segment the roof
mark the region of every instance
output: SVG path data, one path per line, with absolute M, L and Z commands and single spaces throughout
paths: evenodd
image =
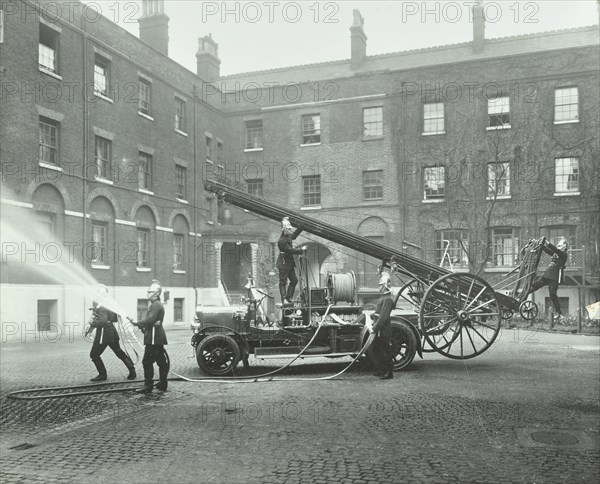
M 473 51 L 473 42 L 468 42 L 368 56 L 359 69 L 352 70 L 350 59 L 278 68 L 260 71 L 246 72 L 222 77 L 220 81 L 225 82 L 228 90 L 234 90 L 236 83 L 253 81 L 260 84 L 264 82 L 294 83 L 311 82 L 329 79 L 347 77 L 357 74 L 388 70 L 389 71 L 410 69 L 454 63 L 492 59 L 538 52 L 600 45 L 599 29 L 597 25 L 491 39 L 486 39 L 482 51 L 476 55 Z

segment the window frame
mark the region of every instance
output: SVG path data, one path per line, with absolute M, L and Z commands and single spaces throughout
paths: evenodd
M 445 166 L 441 165 L 435 166 L 429 166 L 423 168 L 423 175 L 422 179 L 423 187 L 423 201 L 441 201 L 445 200 L 446 196 L 446 173 Z M 427 180 L 427 174 L 429 170 L 442 170 L 443 186 L 441 190 L 441 194 L 437 193 L 428 195 L 428 190 L 434 190 L 427 187 L 427 182 L 432 180 Z M 436 187 L 435 191 L 439 193 L 440 189 Z
M 513 267 L 519 262 L 520 248 L 520 227 L 505 227 L 495 227 L 491 228 L 490 237 L 490 258 L 487 264 L 491 267 Z M 511 247 L 506 247 L 506 241 L 510 241 Z M 502 252 L 497 248 L 502 245 Z M 501 263 L 497 260 L 501 257 Z M 502 244 L 497 243 L 500 241 Z
M 185 309 L 185 298 L 173 298 L 173 311 L 174 309 L 173 318 L 173 322 L 184 322 L 185 320 L 184 307 Z
M 173 246 L 172 244 L 173 252 L 173 271 L 185 271 L 185 234 L 177 233 L 173 233 Z
M 95 134 L 94 154 L 97 173 L 96 177 L 106 180 L 111 180 L 110 173 L 111 175 L 112 161 L 112 142 L 111 140 Z M 106 143 L 106 158 L 102 158 L 99 154 L 99 143 Z
M 139 91 L 138 102 L 138 112 L 147 116 L 152 117 L 152 83 L 148 80 L 138 76 L 138 87 Z
M 187 104 L 185 100 L 175 95 L 175 130 L 179 131 L 183 133 L 187 133 L 186 128 L 186 122 Z
M 41 116 L 38 119 L 39 142 L 38 161 L 39 163 L 50 164 L 56 166 L 60 166 L 59 159 L 60 131 L 60 123 L 52 119 Z M 45 158 L 46 153 L 53 155 L 54 159 L 53 161 Z M 44 128 L 50 128 L 50 133 L 44 132 Z M 48 143 L 49 139 L 53 140 L 54 144 Z
M 320 113 L 315 113 L 311 114 L 305 114 L 301 116 L 302 146 L 316 145 L 321 144 L 321 117 Z
M 148 228 L 136 226 L 136 269 L 146 269 L 151 267 L 149 263 L 150 247 L 151 243 L 150 238 L 150 231 Z M 142 240 L 139 237 L 143 235 Z
M 257 178 L 253 179 L 246 179 L 247 187 L 247 193 L 253 196 L 260 198 L 264 198 L 264 178 Z M 252 188 L 256 188 L 255 190 Z
M 175 164 L 175 174 L 176 194 L 176 198 L 182 200 L 186 200 L 187 171 L 186 167 L 181 165 Z
M 243 149 L 250 151 L 257 150 L 262 150 L 264 147 L 264 140 L 263 123 L 262 118 L 258 120 L 250 120 L 245 122 L 245 135 L 246 133 L 245 148 Z
M 382 138 L 384 133 L 383 132 L 383 106 L 374 106 L 370 107 L 363 107 L 363 138 L 367 139 L 376 138 Z M 375 134 L 368 134 L 369 127 L 375 124 Z M 378 112 L 371 115 L 367 111 L 374 111 L 377 110 Z M 375 120 L 368 120 L 373 117 L 375 117 Z
M 511 192 L 510 167 L 510 162 L 488 162 L 487 179 L 487 200 L 493 200 L 511 198 Z M 497 178 L 497 172 L 492 169 L 500 165 L 506 166 L 502 178 Z M 497 183 L 504 180 L 506 183 L 504 184 L 506 193 L 501 193 L 497 192 Z
M 469 232 L 465 229 L 441 229 L 435 231 L 436 260 L 436 264 L 440 265 L 445 258 L 444 253 L 446 249 L 443 245 L 444 240 L 449 240 L 448 255 L 451 259 L 451 269 L 459 268 L 460 269 L 469 269 L 469 254 L 468 252 L 470 248 L 469 241 Z M 459 234 L 459 237 L 452 238 L 448 237 L 451 234 Z M 452 242 L 456 240 L 456 247 L 452 247 Z M 464 244 L 460 244 L 460 240 L 463 240 Z M 459 263 L 455 262 L 458 258 Z
M 569 157 L 558 157 L 554 159 L 554 196 L 576 195 L 580 195 L 580 158 L 578 157 L 573 156 Z M 559 174 L 558 170 L 560 161 L 566 161 L 568 160 L 576 162 L 576 172 L 569 174 Z M 578 188 L 569 190 L 568 185 L 572 182 L 568 179 L 574 176 Z M 559 189 L 559 176 L 561 180 L 567 178 L 566 183 L 560 183 L 568 188 L 565 189 Z M 573 169 L 572 164 L 570 169 Z
M 445 134 L 445 107 L 444 102 L 423 102 L 423 116 L 422 131 L 422 135 L 430 135 Z M 433 116 L 428 116 L 428 106 L 441 106 L 441 115 Z M 439 128 L 435 130 L 427 129 L 428 121 L 432 121 L 435 120 L 435 122 L 430 125 Z M 439 129 L 440 125 L 439 120 L 441 120 L 441 129 Z M 433 111 L 434 112 L 439 114 L 437 110 Z
M 152 155 L 143 151 L 138 151 L 138 188 L 143 190 L 152 191 Z M 145 165 L 147 166 L 142 166 L 142 160 L 145 159 Z
M 559 124 L 578 123 L 580 120 L 580 105 L 579 86 L 563 86 L 554 88 L 554 111 L 553 124 Z M 563 102 L 559 103 L 558 95 L 559 91 L 566 91 L 569 90 L 575 90 L 576 100 L 577 101 L 569 103 L 567 102 Z M 576 106 L 576 112 L 574 117 L 565 118 L 557 119 L 558 112 L 565 112 L 560 108 L 566 106 Z M 561 101 L 566 97 L 561 95 Z
M 506 129 L 511 128 L 510 115 L 510 96 L 497 96 L 497 97 L 488 99 L 488 123 L 487 130 Z M 498 103 L 500 104 L 498 112 L 495 112 Z M 493 120 L 500 121 L 494 124 Z M 506 107 L 507 111 L 504 111 L 504 107 Z M 504 118 L 506 115 L 506 123 Z
M 110 79 L 110 60 L 107 59 L 99 54 L 95 54 L 94 65 L 94 94 L 105 97 L 110 99 L 109 93 Z M 105 70 L 104 77 L 104 90 L 98 89 L 97 76 L 100 75 L 97 71 L 97 67 L 103 68 Z
M 362 183 L 363 201 L 369 202 L 372 201 L 383 201 L 383 169 L 378 169 L 376 170 L 366 170 L 362 172 Z M 371 176 L 375 174 L 380 174 L 380 178 L 376 179 L 369 180 L 370 175 Z M 377 192 L 375 196 L 367 196 L 367 192 L 373 192 L 373 191 Z
M 38 52 L 38 67 L 43 71 L 58 75 L 59 73 L 59 43 L 60 33 L 48 26 L 40 22 L 39 27 Z M 52 52 L 51 61 L 52 67 L 41 61 L 51 56 L 44 55 L 48 53 L 43 51 L 42 46 L 44 46 L 47 50 Z M 50 37 L 47 39 L 43 39 L 42 35 Z M 44 40 L 50 40 L 47 44 Z
M 321 189 L 321 179 L 320 175 L 310 175 L 306 176 L 302 176 L 302 181 L 303 185 L 302 189 L 303 203 L 302 207 L 317 207 L 321 206 L 321 198 L 322 194 Z
M 92 220 L 91 224 L 92 250 L 91 263 L 99 265 L 108 265 L 107 257 L 108 239 L 108 224 L 104 222 L 96 220 Z M 98 243 L 96 234 L 98 230 L 100 233 L 100 240 Z M 99 254 L 96 252 L 99 251 Z

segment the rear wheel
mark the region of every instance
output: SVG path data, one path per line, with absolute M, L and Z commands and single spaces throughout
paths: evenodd
M 240 360 L 240 348 L 236 341 L 228 335 L 215 334 L 209 336 L 202 340 L 196 349 L 196 358 L 199 366 L 205 373 L 216 376 L 222 376 L 232 372 Z
M 417 349 L 417 340 L 412 330 L 406 325 L 410 324 L 402 321 L 393 321 L 392 326 L 391 343 L 394 360 L 394 370 L 400 370 L 408 366 L 414 359 Z

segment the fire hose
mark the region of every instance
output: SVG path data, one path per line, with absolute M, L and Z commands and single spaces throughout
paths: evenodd
M 275 370 L 256 376 L 243 376 L 223 378 L 189 378 L 179 374 L 172 370 L 168 371 L 176 376 L 167 381 L 181 381 L 203 383 L 227 383 L 231 384 L 250 383 L 260 383 L 278 381 L 320 381 L 331 380 L 338 377 L 347 371 L 368 349 L 372 343 L 375 336 L 374 333 L 370 333 L 361 350 L 344 369 L 332 375 L 312 378 L 304 377 L 294 377 L 276 378 L 272 376 L 287 368 L 303 355 L 315 339 L 322 327 L 323 322 L 333 305 L 329 305 L 325 313 L 319 322 L 317 329 L 311 339 L 299 353 L 287 364 Z M 108 393 L 135 391 L 138 387 L 103 389 L 96 389 L 100 387 L 127 384 L 132 384 L 132 381 L 122 381 L 120 382 L 111 382 L 73 386 L 55 387 L 21 390 L 14 391 L 7 394 L 7 398 L 18 400 L 31 400 L 57 398 Z M 59 393 L 48 395 L 30 395 L 31 393 L 50 392 L 78 389 L 93 388 L 97 390 L 89 390 L 78 392 Z M 134 336 L 139 346 L 143 347 L 142 343 Z M 167 358 L 169 366 L 171 361 Z

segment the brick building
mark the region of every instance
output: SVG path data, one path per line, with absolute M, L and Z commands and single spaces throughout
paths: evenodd
M 513 267 L 520 247 L 529 237 L 568 235 L 572 247 L 567 282 L 558 292 L 571 311 L 598 299 L 598 212 L 599 46 L 598 26 L 487 40 L 481 7 L 474 7 L 473 42 L 368 57 L 364 21 L 356 10 L 350 30 L 351 59 L 220 77 L 217 43 L 209 36 L 199 39 L 196 74 L 168 58 L 168 17 L 161 0 L 145 1 L 138 39 L 85 7 L 55 10 L 62 3 L 22 1 L 3 4 L 1 146 L 4 235 L 19 227 L 29 236 L 24 244 L 4 246 L 2 270 L 2 321 L 82 321 L 90 300 L 68 296 L 72 281 L 92 278 L 107 285 L 129 315 L 144 307 L 145 287 L 157 277 L 168 292 L 167 321 L 188 323 L 195 304 L 242 292 L 249 271 L 276 295 L 273 269 L 279 226 L 219 202 L 200 188 L 206 176 L 225 176 L 258 196 L 457 270 L 472 270 L 494 283 Z M 357 272 L 362 302 L 374 298 L 376 261 L 308 234 L 297 242 L 309 244 L 311 282 L 321 285 L 328 270 Z M 76 260 L 86 269 L 75 277 L 59 271 L 66 258 Z M 49 229 L 33 234 L 27 225 Z M 26 264 L 37 257 L 46 265 Z M 535 296 L 545 306 L 544 293 Z

